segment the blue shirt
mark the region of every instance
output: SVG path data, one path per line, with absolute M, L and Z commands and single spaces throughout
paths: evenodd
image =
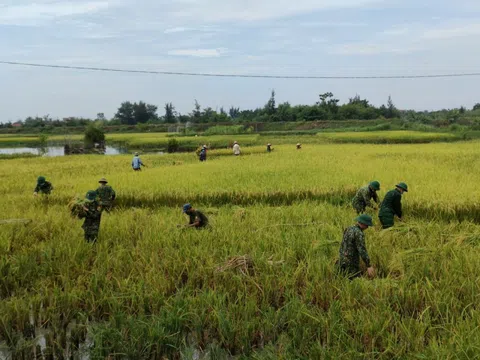
M 139 169 L 143 164 L 139 157 L 137 156 L 135 156 L 132 161 L 132 165 L 133 169 Z

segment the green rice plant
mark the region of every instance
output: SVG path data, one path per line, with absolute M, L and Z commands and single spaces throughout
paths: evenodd
M 86 349 L 91 358 L 180 358 L 185 357 L 278 359 L 305 358 L 475 358 L 480 346 L 478 300 L 480 259 L 477 253 L 479 235 L 478 141 L 438 144 L 371 145 L 363 144 L 308 144 L 298 151 L 290 144 L 280 144 L 268 155 L 263 146 L 245 147 L 241 157 L 234 157 L 229 149 L 209 150 L 208 162 L 200 163 L 194 154 L 141 155 L 149 167 L 141 172 L 131 171 L 131 155 L 17 159 L 0 161 L 1 220 L 28 219 L 29 223 L 9 222 L 0 223 L 0 338 L 12 352 L 25 357 L 32 352 L 31 323 L 35 323 L 35 335 L 46 332 L 47 354 L 61 355 L 66 348 Z M 375 178 L 381 182 L 380 198 L 400 180 L 408 183 L 410 190 L 403 198 L 405 222 L 383 231 L 374 215 L 374 226 L 365 232 L 367 248 L 378 275 L 373 281 L 362 277 L 351 282 L 337 275 L 334 267 L 344 228 L 354 223 L 356 214 L 349 204 L 356 190 Z M 115 209 L 103 215 L 97 245 L 85 244 L 80 220 L 71 216 L 68 202 L 96 187 L 99 177 L 106 177 L 119 195 Z M 211 228 L 199 231 L 176 228 L 187 221 L 180 206 L 189 201 L 209 217 Z M 49 197 L 32 197 L 37 176 L 45 175 L 55 189 Z
M 460 139 L 457 135 L 450 133 L 442 133 L 411 131 L 383 131 L 363 132 L 359 132 L 319 133 L 318 136 L 327 141 L 338 143 L 367 143 L 386 144 L 409 143 L 423 143 L 440 142 L 457 141 Z

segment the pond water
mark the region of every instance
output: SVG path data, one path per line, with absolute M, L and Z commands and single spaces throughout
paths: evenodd
M 0 154 L 10 154 L 29 153 L 37 155 L 41 154 L 40 153 L 40 148 L 18 147 L 15 148 L 0 148 Z M 55 157 L 56 156 L 64 156 L 64 146 L 50 146 L 45 148 L 45 156 Z M 110 146 L 106 146 L 105 155 L 110 155 L 127 154 L 128 150 L 124 148 L 119 148 Z

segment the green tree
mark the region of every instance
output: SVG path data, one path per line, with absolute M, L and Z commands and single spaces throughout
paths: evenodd
M 134 104 L 128 101 L 122 103 L 120 107 L 118 109 L 116 115 L 115 113 L 115 118 L 119 120 L 121 124 L 126 125 L 133 125 L 137 122 L 135 122 L 134 111 Z
M 176 123 L 175 109 L 172 103 L 166 103 L 165 106 L 165 112 L 164 121 L 167 123 Z
M 289 122 L 296 121 L 296 117 L 292 107 L 291 106 L 288 102 L 284 102 L 286 103 L 279 104 L 274 117 L 274 121 Z
M 361 99 L 359 95 L 357 93 L 354 97 L 349 99 L 349 103 L 347 104 L 356 105 L 360 105 L 366 108 L 370 106 L 369 101 L 365 99 Z
M 180 123 L 184 123 L 184 124 L 189 122 L 191 121 L 191 117 L 188 115 L 178 114 L 177 117 Z
M 276 110 L 276 106 L 275 95 L 276 95 L 274 90 L 272 90 L 270 99 L 268 101 L 265 106 L 265 110 L 267 114 L 267 115 L 272 116 L 275 114 Z
M 94 145 L 96 143 L 100 143 L 100 144 L 104 143 L 105 139 L 105 134 L 102 128 L 101 128 L 93 123 L 92 123 L 87 126 L 87 127 L 84 134 L 84 142 L 85 146 L 90 147 Z
M 217 122 L 228 122 L 229 120 L 228 116 L 226 112 L 222 106 L 217 114 L 216 112 L 216 115 L 214 121 Z
M 202 115 L 201 111 L 201 107 L 197 100 L 195 98 L 195 103 L 193 112 L 191 113 L 191 117 L 193 122 L 197 123 L 201 122 Z
M 391 119 L 392 118 L 399 117 L 400 113 L 399 112 L 395 106 L 392 100 L 391 96 L 388 97 L 388 99 L 385 114 L 384 113 L 385 118 Z
M 317 105 L 324 110 L 329 114 L 328 118 L 330 119 L 334 119 L 338 111 L 338 104 L 339 100 L 333 97 L 333 93 L 329 92 L 326 93 L 322 94 L 319 95 L 320 100 L 321 101 L 317 102 Z
M 48 151 L 48 147 L 47 149 L 48 143 L 48 135 L 43 133 L 44 134 L 40 134 L 38 138 L 39 144 L 38 151 L 41 156 L 45 155 Z
M 476 110 L 480 110 L 480 103 L 476 103 L 473 107 L 472 111 L 473 109 L 475 111 Z
M 201 122 L 204 123 L 214 122 L 216 119 L 216 112 L 210 107 L 208 107 L 203 110 L 201 118 Z
M 135 123 L 146 123 L 150 120 L 155 120 L 158 118 L 157 113 L 157 106 L 148 104 L 142 101 L 141 101 L 137 104 L 136 102 L 133 106 L 133 108 Z
M 229 110 L 229 115 L 232 120 L 233 120 L 237 119 L 240 115 L 240 108 L 236 108 L 232 106 Z
M 149 121 L 151 120 L 153 121 L 158 120 L 158 116 L 157 112 L 158 108 L 156 105 L 148 104 L 147 105 L 147 113 L 149 117 Z

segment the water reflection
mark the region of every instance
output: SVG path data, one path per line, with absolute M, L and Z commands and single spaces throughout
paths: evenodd
M 0 154 L 11 154 L 30 153 L 36 155 L 53 157 L 58 156 L 63 156 L 65 155 L 63 146 L 49 146 L 51 147 L 39 148 L 18 147 L 16 148 L 0 148 Z M 127 154 L 128 150 L 124 148 L 113 147 L 111 146 L 106 146 L 105 155 L 110 155 Z

